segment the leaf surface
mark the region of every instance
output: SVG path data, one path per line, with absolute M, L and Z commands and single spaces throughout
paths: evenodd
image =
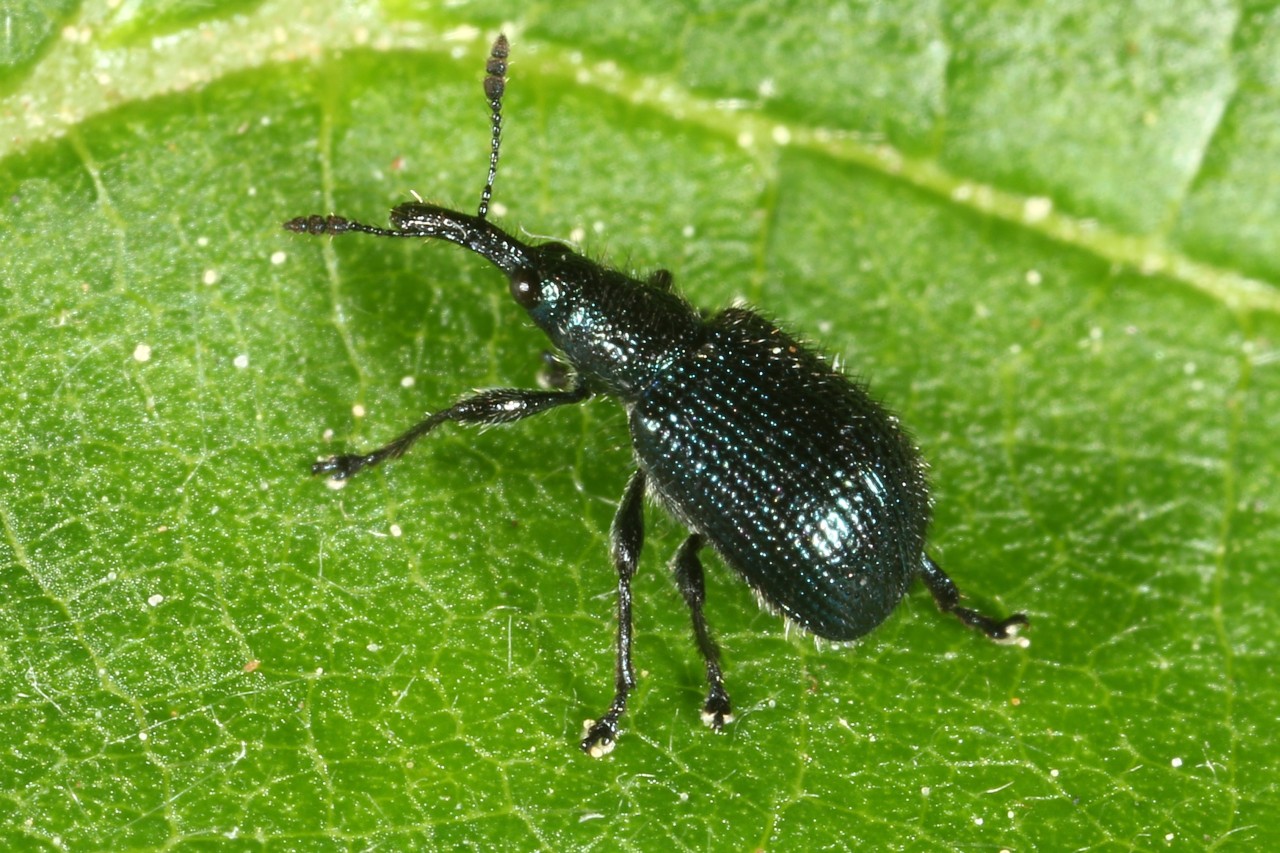
M 1280 175 L 1280 11 L 1271 3 L 985 4 L 980 11 L 937 4 L 705 4 L 693 11 L 636 1 L 535 5 L 513 21 L 505 4 L 80 3 L 15 3 L 0 60 L 0 547 L 0 845 L 22 849 L 1144 849 L 1272 849 L 1280 842 L 1276 760 L 1277 558 Z M 652 506 L 636 608 L 639 680 L 618 750 L 602 762 L 577 752 L 582 720 L 601 714 L 611 695 L 614 588 L 606 532 L 631 467 L 623 412 L 607 399 L 492 431 L 441 430 L 404 459 L 332 491 L 306 474 L 317 455 L 377 444 L 473 387 L 534 385 L 544 342 L 485 262 L 447 245 L 285 234 L 283 219 L 332 211 L 374 223 L 412 192 L 466 210 L 476 203 L 489 152 L 481 77 L 487 40 L 502 27 L 513 39 L 497 216 L 508 228 L 578 242 L 586 253 L 640 273 L 664 266 L 694 303 L 709 309 L 743 297 L 839 357 L 905 420 L 933 465 L 936 555 L 977 607 L 1031 615 L 1030 648 L 996 648 L 939 614 L 921 588 L 872 636 L 839 649 L 790 633 L 712 558 L 707 605 L 740 718 L 718 737 L 697 721 L 703 686 L 684 607 L 664 567 L 684 532 Z

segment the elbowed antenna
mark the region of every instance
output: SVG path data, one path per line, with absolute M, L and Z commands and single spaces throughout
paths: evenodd
M 502 100 L 505 90 L 509 44 L 504 34 L 499 34 L 492 46 L 486 65 L 486 76 L 483 83 L 484 91 L 489 103 L 491 118 L 491 145 L 490 160 L 487 181 L 482 192 L 477 216 L 482 220 L 486 218 L 492 194 L 499 161 L 501 136 L 501 116 Z
M 390 215 L 391 228 L 377 227 L 336 215 L 316 215 L 297 217 L 284 223 L 284 229 L 299 233 L 334 236 L 352 231 L 383 237 L 435 238 L 452 242 L 484 257 L 509 276 L 518 271 L 529 271 L 535 267 L 528 246 L 486 220 L 500 156 L 502 99 L 505 92 L 509 42 L 501 33 L 492 45 L 486 64 L 486 74 L 483 84 L 491 115 L 491 149 L 487 180 L 482 192 L 478 211 L 475 216 L 422 202 L 405 203 L 394 208 Z
M 487 259 L 509 276 L 518 271 L 535 269 L 529 246 L 483 218 L 426 203 L 414 202 L 399 205 L 390 212 L 391 228 L 376 227 L 335 215 L 324 216 L 316 215 L 297 217 L 284 223 L 283 228 L 298 233 L 334 236 L 351 232 L 363 233 L 384 237 L 441 239 L 461 246 Z

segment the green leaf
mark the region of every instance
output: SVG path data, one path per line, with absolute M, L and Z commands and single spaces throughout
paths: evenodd
M 692 10 L 654 2 L 541 4 L 514 14 L 504 3 L 16 3 L 0 60 L 0 395 L 0 846 L 19 849 L 1162 849 L 1273 849 L 1280 843 L 1277 720 L 1280 262 L 1280 11 L 1274 3 L 704 4 Z M 443 430 L 402 460 L 331 491 L 306 473 L 317 455 L 376 444 L 475 386 L 533 386 L 544 344 L 487 263 L 447 245 L 285 234 L 283 219 L 331 211 L 373 222 L 412 192 L 467 210 L 476 203 L 489 152 L 481 80 L 487 41 L 502 27 L 514 42 L 496 216 L 508 227 L 580 242 L 586 252 L 638 272 L 666 266 L 694 303 L 710 308 L 744 297 L 838 355 L 905 419 L 931 462 L 937 502 L 932 550 L 979 607 L 1031 615 L 1030 648 L 997 648 L 943 617 L 919 588 L 883 627 L 853 647 L 818 646 L 758 609 L 746 587 L 709 559 L 709 612 L 740 717 L 719 737 L 698 722 L 702 673 L 666 562 L 684 533 L 654 507 L 636 599 L 639 680 L 618 750 L 600 762 L 578 752 L 582 720 L 601 714 L 611 695 L 614 588 L 606 532 L 631 466 L 623 411 L 605 400 L 492 431 Z

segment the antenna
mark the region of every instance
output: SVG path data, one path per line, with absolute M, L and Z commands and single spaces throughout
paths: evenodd
M 486 76 L 483 83 L 485 95 L 488 100 L 491 114 L 491 151 L 487 182 L 482 192 L 477 217 L 482 220 L 486 218 L 491 198 L 499 160 L 502 118 L 501 114 L 502 100 L 505 90 L 509 44 L 505 35 L 500 34 L 492 45 L 489 57 L 486 63 Z

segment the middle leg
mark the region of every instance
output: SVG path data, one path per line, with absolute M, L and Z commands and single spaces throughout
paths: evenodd
M 704 613 L 705 595 L 704 573 L 698 554 L 705 542 L 700 534 L 691 534 L 678 550 L 672 564 L 673 571 L 679 588 L 691 612 L 693 627 L 696 643 L 705 663 L 709 692 L 702 711 L 702 721 L 718 732 L 733 719 L 729 697 L 724 687 L 719 647 L 711 636 Z
M 644 535 L 643 514 L 643 497 L 645 489 L 645 474 L 638 470 L 630 479 L 611 528 L 611 556 L 618 574 L 618 622 L 615 681 L 615 696 L 606 714 L 589 726 L 580 747 L 594 757 L 601 757 L 612 751 L 618 736 L 618 721 L 625 710 L 628 697 L 636 684 L 632 658 L 632 646 L 633 640 L 631 583 L 643 544 Z

